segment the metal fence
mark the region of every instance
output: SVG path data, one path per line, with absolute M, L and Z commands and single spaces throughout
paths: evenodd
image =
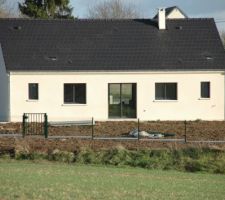
M 46 113 L 25 113 L 23 114 L 22 129 L 22 134 L 24 138 L 27 135 L 40 135 L 45 136 L 46 139 L 48 136 L 48 117 Z
M 48 122 L 48 117 L 46 113 L 23 113 L 23 123 L 9 123 L 0 125 L 0 136 L 24 136 L 43 136 L 46 138 L 58 139 L 69 138 L 77 138 L 95 140 L 122 140 L 135 141 L 142 140 L 152 141 L 191 142 L 195 141 L 197 142 L 208 141 L 212 142 L 216 141 L 221 142 L 225 142 L 225 121 L 203 121 L 199 120 L 191 121 L 146 121 L 139 119 L 119 121 L 121 120 L 95 121 L 93 117 L 85 120 L 75 121 Z M 135 133 L 132 136 L 131 132 Z
M 50 124 L 49 129 L 49 136 L 52 138 L 58 138 L 63 137 L 67 138 L 71 137 L 78 138 L 86 138 L 96 140 L 134 140 L 165 141 L 180 141 L 184 142 L 197 141 L 225 141 L 225 121 L 203 121 L 199 120 L 191 121 L 145 121 L 138 119 L 129 121 L 129 120 L 120 121 L 116 120 L 103 122 L 95 122 L 93 117 L 89 124 L 70 123 L 70 125 L 64 124 L 62 123 L 60 127 L 55 127 Z M 136 134 L 129 134 L 133 131 Z
M 144 125 L 145 121 L 141 121 L 140 119 L 129 121 L 119 121 L 95 122 L 93 118 L 91 119 L 84 122 L 80 121 L 79 124 L 76 120 L 73 124 L 73 122 L 65 122 L 49 123 L 49 134 L 51 138 L 58 138 L 63 137 L 67 138 L 70 137 L 81 138 L 85 138 L 95 140 L 140 140 L 147 139 L 154 140 L 175 141 L 180 141 L 187 142 L 187 123 L 185 120 L 181 125 L 182 133 L 177 137 L 173 130 L 163 131 L 163 129 L 157 129 L 157 127 L 151 127 Z

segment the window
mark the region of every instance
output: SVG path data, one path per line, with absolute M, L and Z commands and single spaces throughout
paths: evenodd
M 201 98 L 210 98 L 210 82 L 201 82 Z
M 86 84 L 64 84 L 64 103 L 71 104 L 86 104 Z
M 29 90 L 29 95 L 28 93 L 29 99 L 30 100 L 38 100 L 38 83 L 30 83 L 28 84 Z
M 155 99 L 158 100 L 177 100 L 177 83 L 156 83 L 155 86 Z
M 136 106 L 137 98 L 136 100 L 137 92 L 137 84 L 135 83 L 109 83 L 108 86 L 108 100 L 109 106 L 108 108 L 109 118 L 136 118 L 137 110 L 137 104 Z

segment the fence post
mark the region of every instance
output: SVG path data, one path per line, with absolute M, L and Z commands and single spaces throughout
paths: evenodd
M 94 138 L 94 118 L 92 116 L 92 141 Z
M 186 119 L 184 123 L 185 125 L 185 133 L 184 138 L 185 136 L 185 143 L 187 143 L 187 122 Z
M 140 128 L 140 121 L 138 117 L 138 141 L 140 138 L 140 134 L 139 136 Z
M 22 123 L 22 136 L 24 139 L 26 130 L 25 124 L 26 126 L 26 122 L 25 119 L 26 121 L 26 116 L 24 112 L 23 117 L 22 121 L 23 119 Z
M 44 115 L 44 134 L 45 138 L 48 138 L 48 117 L 46 113 Z

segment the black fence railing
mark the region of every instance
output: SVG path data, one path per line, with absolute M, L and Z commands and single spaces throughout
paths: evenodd
M 116 121 L 95 122 L 93 117 L 88 120 L 81 121 L 49 122 L 49 135 L 52 137 L 63 137 L 86 138 L 94 140 L 94 139 L 98 140 L 99 139 L 103 140 L 105 139 L 109 140 L 111 139 L 136 140 L 147 139 L 160 140 L 164 139 L 170 141 L 178 141 L 187 142 L 187 121 L 179 122 L 179 135 L 176 130 L 176 127 L 172 128 L 173 124 L 167 124 L 167 127 L 162 128 L 162 122 L 154 121 L 156 122 L 141 121 L 140 119 L 128 121 L 127 120 L 123 121 L 119 121 L 115 120 Z M 160 122 L 159 126 L 156 125 Z
M 23 115 L 22 130 L 22 134 L 24 138 L 27 135 L 43 135 L 46 139 L 48 136 L 48 117 L 46 113 L 24 113 Z
M 112 121 L 95 121 L 93 117 L 89 119 L 77 121 L 48 122 L 48 117 L 46 113 L 24 113 L 23 118 L 22 131 L 23 137 L 30 135 L 40 135 L 46 138 L 50 137 L 51 138 L 79 138 L 95 140 L 138 140 L 178 142 L 182 142 L 186 143 L 194 141 L 225 141 L 225 121 L 203 121 L 199 120 L 191 121 L 149 121 L 137 119 L 135 120 L 128 120 L 120 121 L 116 120 Z

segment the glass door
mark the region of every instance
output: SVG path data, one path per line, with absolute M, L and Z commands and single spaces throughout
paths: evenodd
M 136 118 L 136 84 L 134 83 L 125 83 L 119 84 L 115 83 L 117 84 L 109 84 L 109 118 Z
M 123 118 L 136 118 L 136 84 L 122 84 L 121 87 L 121 105 L 122 103 L 121 110 L 122 111 L 121 116 Z
M 109 84 L 109 117 L 113 118 L 117 118 L 121 116 L 121 95 L 120 84 Z

